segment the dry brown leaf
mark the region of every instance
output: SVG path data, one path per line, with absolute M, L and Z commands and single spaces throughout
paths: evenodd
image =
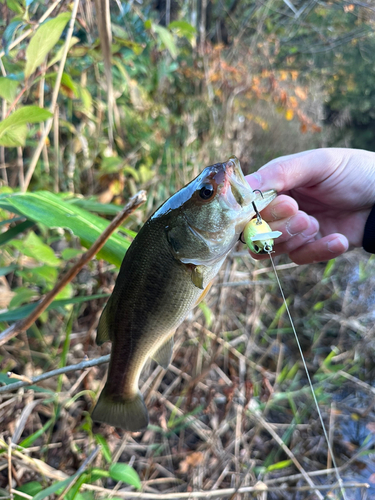
M 192 468 L 199 466 L 200 465 L 201 465 L 204 459 L 204 454 L 201 452 L 194 452 L 189 455 L 184 460 L 180 462 L 179 467 L 181 473 L 187 473 L 191 467 Z

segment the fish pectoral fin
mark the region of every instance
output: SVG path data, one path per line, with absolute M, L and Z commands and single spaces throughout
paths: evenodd
M 96 343 L 100 346 L 101 345 L 105 342 L 109 341 L 113 341 L 110 335 L 110 329 L 108 325 L 108 317 L 107 319 L 108 312 L 107 307 L 106 305 L 101 315 L 97 329 Z
M 174 339 L 172 335 L 163 345 L 162 343 L 161 347 L 152 355 L 152 359 L 158 363 L 162 368 L 167 369 L 171 361 L 173 351 L 174 343 Z
M 197 288 L 204 289 L 203 280 L 204 275 L 203 273 L 204 269 L 204 265 L 193 266 L 191 277 L 192 282 Z
M 93 420 L 124 429 L 124 430 L 134 432 L 139 431 L 147 427 L 149 419 L 148 416 L 148 412 L 144 402 L 143 397 L 139 391 L 134 398 L 127 398 L 119 399 L 118 397 L 114 398 L 106 392 L 106 388 L 105 386 L 94 409 L 91 416 Z

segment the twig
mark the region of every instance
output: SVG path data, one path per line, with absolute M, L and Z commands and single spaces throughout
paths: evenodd
M 92 360 L 83 361 L 79 363 L 52 370 L 41 375 L 34 377 L 29 380 L 16 382 L 11 384 L 0 387 L 0 393 L 4 393 L 19 389 L 19 388 L 34 384 L 52 377 L 71 372 L 73 371 L 86 369 L 91 367 L 100 365 L 109 362 L 110 355 L 106 355 Z
M 11 493 L 12 485 L 12 466 L 11 468 L 12 462 L 12 449 L 10 443 L 11 445 L 11 440 L 9 437 L 9 443 L 7 456 L 8 460 L 8 479 L 10 495 L 10 498 L 13 498 L 13 494 Z
M 74 25 L 78 9 L 79 0 L 75 0 L 72 11 L 72 15 L 69 24 L 69 28 L 66 37 L 63 54 L 60 63 L 57 75 L 53 94 L 50 107 L 50 112 L 54 114 L 58 96 L 59 94 L 61 81 L 67 56 L 70 46 L 70 41 L 73 35 Z M 23 187 L 23 191 L 27 190 L 36 166 L 43 148 L 45 145 L 45 141 L 51 129 L 53 121 L 53 116 L 46 121 L 45 128 L 41 136 L 37 147 L 32 158 L 31 162 L 25 177 L 25 182 Z
M 140 191 L 133 197 L 129 201 L 122 211 L 116 216 L 99 237 L 88 251 L 84 253 L 78 261 L 61 279 L 55 286 L 38 304 L 29 316 L 15 323 L 0 335 L 0 346 L 19 333 L 28 329 L 48 306 L 59 292 L 75 277 L 85 264 L 91 260 L 99 251 L 104 245 L 107 240 L 117 227 L 121 225 L 126 218 L 130 215 L 141 205 L 146 201 L 146 191 Z
M 255 418 L 272 437 L 283 450 L 287 455 L 293 462 L 296 467 L 301 473 L 306 481 L 309 485 L 309 489 L 318 489 L 314 486 L 316 486 L 308 475 L 291 450 L 287 447 L 283 441 L 269 424 L 260 414 L 258 411 L 250 410 L 252 414 Z M 317 495 L 320 500 L 323 500 L 323 496 L 317 491 Z
M 302 486 L 292 487 L 281 485 L 277 487 L 268 487 L 263 483 L 259 485 L 242 487 L 238 489 L 232 488 L 228 488 L 216 490 L 204 491 L 183 492 L 169 493 L 162 493 L 158 494 L 145 492 L 141 492 L 117 491 L 115 496 L 123 498 L 140 499 L 165 500 L 173 500 L 201 498 L 226 497 L 235 493 L 265 492 L 296 491 L 310 491 L 313 489 L 323 491 L 332 490 L 339 487 L 339 484 L 323 485 L 315 485 L 314 487 L 306 486 Z M 112 490 L 89 484 L 83 484 L 82 488 L 89 490 L 96 491 L 108 495 L 112 492 Z M 350 483 L 344 483 L 345 488 L 349 489 L 362 488 L 369 488 L 369 483 L 362 483 L 352 482 Z

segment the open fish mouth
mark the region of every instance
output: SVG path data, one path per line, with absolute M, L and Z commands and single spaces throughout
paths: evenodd
M 256 196 L 251 189 L 245 178 L 241 168 L 239 160 L 235 156 L 231 156 L 227 162 L 223 164 L 225 172 L 225 180 L 221 192 L 225 197 L 226 202 L 233 210 L 239 211 L 250 207 Z

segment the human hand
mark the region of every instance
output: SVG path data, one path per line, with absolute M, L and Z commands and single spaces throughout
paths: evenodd
M 350 247 L 361 247 L 365 224 L 371 210 L 375 203 L 375 153 L 361 150 L 334 148 L 323 148 L 281 157 L 271 161 L 255 173 L 247 176 L 247 180 L 253 189 L 267 190 L 274 189 L 281 194 L 266 208 L 262 211 L 262 216 L 270 225 L 272 230 L 280 230 L 284 234 L 276 239 L 274 249 L 276 255 L 286 253 L 296 264 L 303 264 L 329 260 L 345 252 Z M 265 258 L 266 256 L 252 254 L 256 259 Z

